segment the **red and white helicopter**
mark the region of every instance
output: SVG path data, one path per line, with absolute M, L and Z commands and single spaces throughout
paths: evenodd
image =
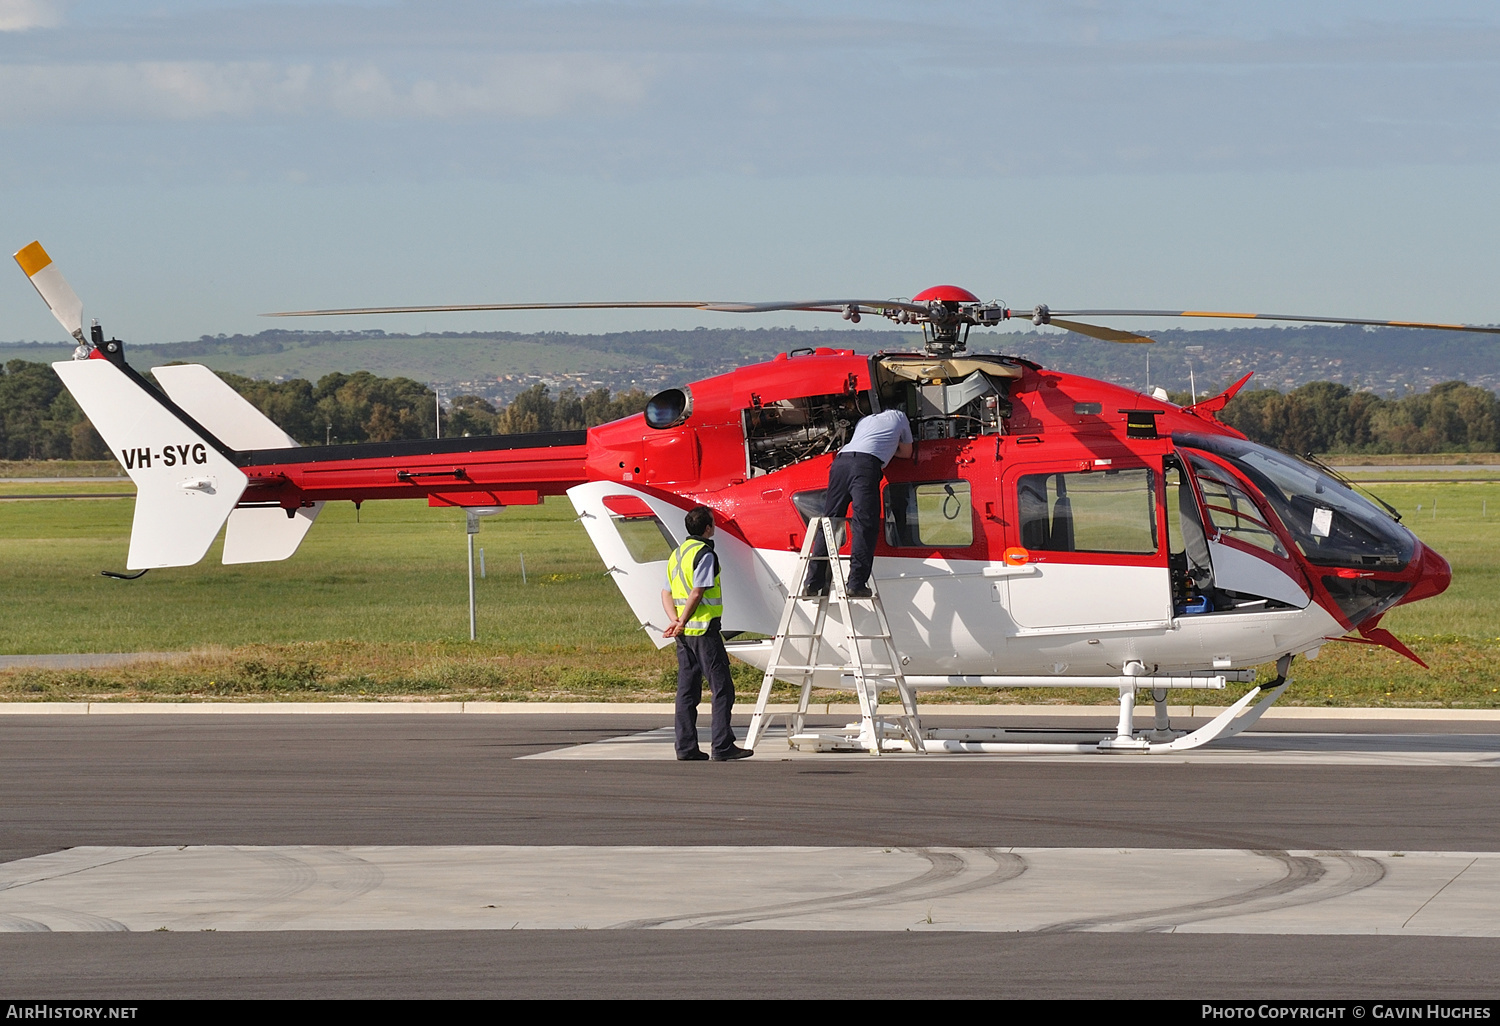
M 127 567 L 138 570 L 198 563 L 226 521 L 224 563 L 282 560 L 293 554 L 327 500 L 424 499 L 434 507 L 533 505 L 552 495 L 567 495 L 628 604 L 659 647 L 660 591 L 668 551 L 684 537 L 684 512 L 700 503 L 716 510 L 726 632 L 775 633 L 789 590 L 798 587 L 799 553 L 810 517 L 819 515 L 831 460 L 861 414 L 890 407 L 907 411 L 916 441 L 915 458 L 889 464 L 875 576 L 908 684 L 918 689 L 958 686 L 1095 686 L 1119 689 L 1120 726 L 1103 750 L 1176 751 L 1242 730 L 1285 690 L 1290 661 L 1338 638 L 1375 643 L 1417 658 L 1378 623 L 1391 607 L 1441 594 L 1450 581 L 1450 565 L 1398 521 L 1321 466 L 1254 443 L 1215 418 L 1249 375 L 1221 394 L 1185 408 L 1136 390 L 1043 368 L 1025 359 L 967 353 L 968 334 L 1012 319 L 1012 310 L 951 285 L 928 289 L 907 300 L 829 300 L 777 303 L 650 302 L 480 305 L 300 311 L 277 316 L 453 311 L 677 308 L 727 312 L 818 311 L 922 326 L 925 351 L 865 356 L 841 349 L 802 350 L 656 394 L 642 414 L 584 431 L 301 447 L 208 369 L 195 365 L 154 368 L 159 391 L 125 362 L 123 344 L 82 328 L 81 303 L 38 243 L 15 257 L 61 323 L 80 343 L 74 359 L 53 366 L 138 488 Z M 1256 688 L 1211 724 L 1184 737 L 1165 722 L 1167 689 L 1221 687 L 1273 661 L 1280 675 L 1254 709 L 1244 712 Z M 1146 336 L 1071 319 L 1078 316 L 1226 317 L 1500 332 L 1500 327 L 1191 311 L 1087 310 L 1056 312 L 1037 305 L 1028 319 L 1112 342 L 1150 342 Z M 1036 751 L 1001 732 L 947 739 L 948 750 Z M 1155 731 L 1135 732 L 1131 720 L 1136 692 L 1150 692 L 1157 710 Z M 769 642 L 730 642 L 733 655 L 765 669 Z M 828 622 L 826 640 L 841 645 L 839 623 Z

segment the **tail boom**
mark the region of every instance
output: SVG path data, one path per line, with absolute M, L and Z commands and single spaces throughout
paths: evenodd
M 311 502 L 337 500 L 354 501 L 425 498 L 434 506 L 535 505 L 548 495 L 564 495 L 568 489 L 586 480 L 586 431 L 433 439 L 253 451 L 240 454 L 236 461 L 249 479 L 243 503 L 275 503 L 290 510 Z

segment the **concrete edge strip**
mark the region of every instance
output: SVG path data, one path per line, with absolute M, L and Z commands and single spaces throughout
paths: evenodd
M 561 714 L 671 716 L 675 707 L 671 703 L 581 702 L 472 702 L 0 702 L 0 715 L 211 715 L 220 714 L 287 715 L 378 715 L 382 714 L 469 715 L 512 715 Z M 1475 721 L 1500 722 L 1500 709 L 1358 708 L 1287 707 L 1270 709 L 1261 722 L 1281 720 L 1390 721 Z M 1113 723 L 1117 714 L 1114 706 L 1006 705 L 929 705 L 922 709 L 928 716 L 1003 717 L 1091 718 Z M 852 704 L 813 704 L 808 712 L 815 715 L 858 716 L 860 708 Z M 1168 712 L 1175 717 L 1211 717 L 1223 711 L 1223 706 L 1172 706 Z M 792 705 L 773 705 L 768 710 L 777 714 L 796 711 Z M 1138 719 L 1150 717 L 1151 709 L 1138 709 Z

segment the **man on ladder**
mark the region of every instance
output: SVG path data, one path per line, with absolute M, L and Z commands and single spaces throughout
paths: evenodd
M 676 758 L 680 761 L 730 761 L 753 756 L 753 750 L 737 747 L 730 720 L 735 694 L 729 663 L 721 632 L 722 600 L 718 561 L 711 542 L 715 531 L 711 509 L 700 505 L 686 513 L 685 526 L 690 536 L 669 556 L 667 586 L 662 592 L 662 604 L 670 619 L 663 635 L 677 640 L 678 672 L 675 717 Z M 699 747 L 696 721 L 704 677 L 709 681 L 712 704 L 712 755 L 704 754 Z
M 873 569 L 873 555 L 881 520 L 880 484 L 884 468 L 893 457 L 910 458 L 914 449 L 909 420 L 903 411 L 892 409 L 864 417 L 858 422 L 852 437 L 832 462 L 822 515 L 842 519 L 853 501 L 851 556 L 847 593 L 854 598 L 870 597 L 868 581 Z M 820 532 L 814 542 L 813 556 L 803 594 L 812 595 L 826 592 L 829 582 L 825 542 Z

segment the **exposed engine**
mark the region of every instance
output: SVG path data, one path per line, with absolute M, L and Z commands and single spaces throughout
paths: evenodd
M 1021 376 L 1022 367 L 1003 357 L 968 357 L 941 359 L 912 355 L 885 355 L 872 360 L 875 388 L 882 409 L 902 409 L 909 415 L 914 439 L 962 438 L 1003 433 L 1012 408 L 1008 393 L 1010 380 Z M 849 441 L 859 417 L 868 412 L 869 397 L 845 392 L 780 400 L 744 410 L 750 476 L 769 474 L 786 466 L 839 449 Z
M 961 438 L 1002 433 L 1013 408 L 1007 394 L 1009 381 L 1021 375 L 1020 365 L 1000 357 L 967 357 L 943 359 L 889 356 L 880 358 L 875 365 L 877 386 L 883 407 L 905 409 L 912 423 L 914 439 Z
M 797 462 L 839 449 L 847 442 L 860 415 L 855 394 L 840 393 L 781 400 L 745 410 L 745 428 L 752 477 L 770 473 Z

